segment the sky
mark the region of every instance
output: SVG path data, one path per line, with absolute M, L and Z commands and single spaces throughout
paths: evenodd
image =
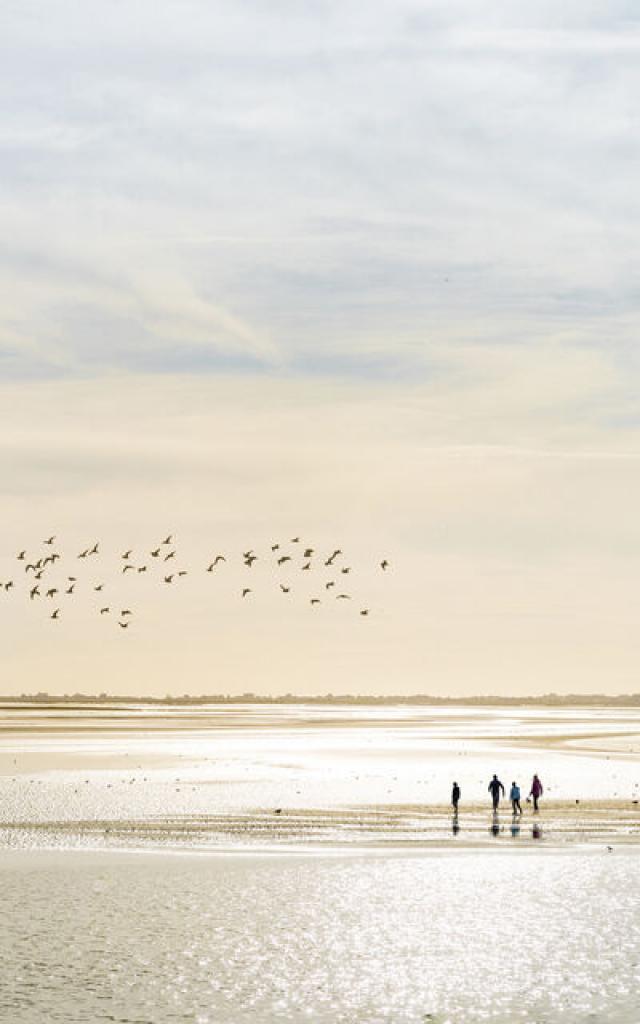
M 467 2 L 234 0 L 42 3 L 6 0 L 0 11 L 0 484 L 3 514 L 0 581 L 16 580 L 15 590 L 0 594 L 3 651 L 0 692 L 228 693 L 477 693 L 628 692 L 640 690 L 640 469 L 638 316 L 640 229 L 640 12 L 632 2 Z M 56 534 L 66 575 L 87 571 L 53 623 L 46 600 L 29 602 L 17 551 L 38 555 L 48 535 Z M 340 546 L 352 568 L 352 602 L 331 601 L 322 565 L 311 578 L 273 567 L 270 546 L 296 536 L 322 554 Z M 123 585 L 119 555 L 132 545 L 141 562 L 169 531 L 188 576 L 169 588 L 151 573 Z M 111 601 L 136 605 L 127 631 L 99 615 L 92 587 L 104 579 Z M 102 553 L 88 568 L 76 555 L 98 538 Z M 217 552 L 227 553 L 226 577 L 204 571 Z M 250 547 L 260 556 L 250 571 L 239 554 Z M 255 583 L 246 600 L 239 597 L 248 571 Z

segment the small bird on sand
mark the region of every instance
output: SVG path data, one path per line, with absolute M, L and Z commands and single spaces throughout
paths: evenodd
M 369 609 L 364 609 L 360 611 L 360 614 L 361 616 L 365 616 L 369 615 Z
M 104 584 L 101 584 L 94 586 L 94 591 L 99 592 L 103 590 Z

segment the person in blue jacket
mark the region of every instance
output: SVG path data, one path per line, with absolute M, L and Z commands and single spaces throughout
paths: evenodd
M 511 784 L 510 797 L 514 816 L 517 814 L 522 814 L 522 809 L 520 803 L 521 793 L 520 788 L 515 781 Z

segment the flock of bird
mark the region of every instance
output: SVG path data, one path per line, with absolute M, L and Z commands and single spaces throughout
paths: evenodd
M 104 580 L 105 572 L 98 573 L 88 582 L 79 575 L 78 561 L 86 564 L 90 561 L 100 570 L 103 566 L 100 540 L 86 547 L 75 555 L 73 573 L 59 577 L 64 558 L 57 549 L 56 535 L 43 539 L 41 550 L 34 554 L 22 550 L 14 557 L 22 573 L 0 582 L 0 593 L 22 592 L 27 594 L 30 602 L 51 602 L 49 618 L 56 622 L 64 612 L 64 602 L 76 595 L 76 587 L 105 597 L 95 603 L 98 615 L 115 618 L 121 630 L 127 630 L 133 618 L 132 608 L 116 606 L 107 596 L 111 587 Z M 236 561 L 250 571 L 257 561 L 266 561 L 276 570 L 288 569 L 286 581 L 276 580 L 281 595 L 290 595 L 296 588 L 290 572 L 308 573 L 321 570 L 325 576 L 320 585 L 320 594 L 308 599 L 312 608 L 327 600 L 352 601 L 352 594 L 346 592 L 352 567 L 346 563 L 342 550 L 337 548 L 320 556 L 313 548 L 302 543 L 300 537 L 290 538 L 286 552 L 282 543 L 273 543 L 265 554 L 259 555 L 251 548 L 236 555 L 217 553 L 199 567 L 199 571 L 214 575 L 222 572 L 227 563 Z M 162 586 L 171 586 L 194 570 L 176 567 L 177 549 L 172 534 L 168 534 L 161 542 L 147 551 L 144 557 L 135 557 L 133 548 L 121 553 L 116 567 L 122 576 L 146 574 L 155 570 L 155 577 Z M 242 599 L 247 599 L 254 591 L 252 586 L 244 585 L 238 591 Z M 384 557 L 378 564 L 380 571 L 387 572 L 390 562 Z M 369 607 L 359 607 L 359 615 L 366 618 L 370 613 Z

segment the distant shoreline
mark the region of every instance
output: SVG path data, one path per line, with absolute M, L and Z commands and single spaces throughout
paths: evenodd
M 168 696 L 112 695 L 105 693 L 94 695 L 78 693 L 59 695 L 40 692 L 35 694 L 28 694 L 0 696 L 0 706 L 21 704 L 38 705 L 64 705 L 140 704 L 152 706 L 180 706 L 222 704 L 233 706 L 250 704 L 265 705 L 400 706 L 473 706 L 508 707 L 527 706 L 568 707 L 640 707 L 640 693 L 613 696 L 601 694 L 563 694 L 550 693 L 538 696 L 507 697 L 492 695 L 457 697 L 445 697 L 421 694 L 407 695 L 374 695 L 332 694 L 303 696 L 289 693 L 277 696 L 260 695 L 248 692 L 236 695 L 222 694 Z

